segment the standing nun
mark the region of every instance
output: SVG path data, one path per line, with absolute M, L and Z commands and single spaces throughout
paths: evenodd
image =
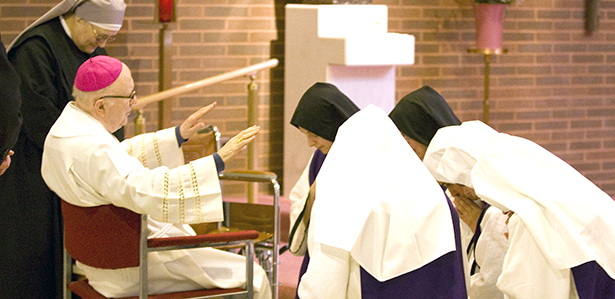
M 63 238 L 60 200 L 47 186 L 41 177 L 41 163 L 44 140 L 50 129 L 72 97 L 72 89 L 78 67 L 89 58 L 98 55 L 106 54 L 104 47 L 117 33 L 121 28 L 126 5 L 123 0 L 63 0 L 21 32 L 8 47 L 8 58 L 20 78 L 20 92 L 22 101 L 20 111 L 23 117 L 22 127 L 13 150 L 12 165 L 0 179 L 3 207 L 0 211 L 0 226 L 3 230 L 3 238 L 0 244 L 0 294 L 6 298 L 62 298 L 62 244 Z M 116 136 L 123 140 L 123 129 L 119 129 Z
M 468 294 L 472 299 L 496 299 L 503 298 L 503 294 L 497 289 L 495 285 L 500 274 L 504 256 L 508 243 L 503 234 L 506 228 L 505 217 L 500 210 L 472 197 L 468 197 L 470 193 L 456 192 L 455 187 L 448 190 L 455 199 L 454 204 L 462 222 L 461 231 L 463 247 L 469 257 L 468 267 L 470 274 Z M 437 131 L 441 128 L 461 124 L 461 123 L 443 97 L 436 91 L 428 86 L 424 86 L 402 98 L 389 115 L 408 143 L 423 161 L 426 150 Z
M 317 147 L 308 165 L 291 191 L 289 198 L 291 202 L 290 223 L 291 230 L 289 239 L 290 251 L 296 255 L 305 255 L 300 269 L 299 282 L 305 272 L 309 261 L 309 255 L 307 251 L 307 230 L 309 222 L 311 209 L 314 199 L 315 186 L 314 182 L 330 148 L 334 141 L 338 128 L 351 116 L 360 109 L 344 94 L 332 84 L 318 82 L 308 89 L 301 98 L 290 122 L 307 136 L 308 147 Z
M 0 118 L 4 122 L 0 126 L 0 175 L 2 175 L 11 164 L 11 157 L 14 153 L 12 149 L 16 142 L 21 127 L 22 119 L 20 112 L 21 99 L 19 91 L 19 86 L 20 80 L 12 66 L 7 59 L 4 45 L 0 40 L 0 108 Z
M 548 298 L 552 299 L 579 298 L 584 299 L 615 298 L 615 251 L 611 248 L 615 241 L 615 222 L 612 217 L 615 212 L 615 204 L 610 197 L 568 164 L 540 146 L 526 139 L 501 133 L 487 138 L 485 143 L 477 142 L 485 136 L 464 123 L 459 127 L 446 128 L 439 131 L 434 139 L 445 139 L 428 148 L 426 159 L 428 168 L 438 180 L 454 184 L 460 184 L 473 189 L 477 196 L 510 215 L 508 222 L 508 237 L 510 245 L 505 257 L 502 272 L 496 286 L 505 294 L 505 298 Z M 462 134 L 466 138 L 449 138 Z
M 463 260 L 457 246 L 455 230 L 459 224 L 442 190 L 381 108 L 370 105 L 349 118 L 341 127 L 317 178 L 316 195 L 309 226 L 308 247 L 311 258 L 308 268 L 300 283 L 298 292 L 300 298 L 430 298 L 467 299 L 463 269 Z

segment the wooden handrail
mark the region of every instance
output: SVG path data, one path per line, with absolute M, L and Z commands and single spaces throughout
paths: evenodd
M 145 105 L 163 100 L 181 94 L 227 80 L 242 76 L 249 75 L 265 69 L 276 67 L 279 63 L 277 59 L 270 59 L 270 60 L 232 71 L 224 73 L 198 81 L 181 86 L 169 89 L 139 98 L 137 104 L 133 106 L 133 110 L 137 110 L 143 108 Z

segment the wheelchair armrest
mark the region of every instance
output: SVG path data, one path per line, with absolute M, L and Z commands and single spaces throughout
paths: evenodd
M 225 171 L 219 174 L 219 180 L 231 180 L 253 182 L 271 182 L 277 180 L 277 175 L 272 172 L 259 171 L 253 170 L 228 170 L 230 171 Z
M 252 230 L 247 230 L 243 231 L 239 231 L 220 233 L 214 233 L 201 235 L 180 237 L 156 238 L 152 239 L 148 239 L 148 248 L 156 248 L 161 249 L 167 247 L 171 247 L 184 246 L 189 247 L 191 246 L 196 247 L 208 244 L 223 245 L 227 243 L 246 240 L 253 240 L 259 238 L 259 232 Z

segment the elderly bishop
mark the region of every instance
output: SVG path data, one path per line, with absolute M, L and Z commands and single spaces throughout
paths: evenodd
M 222 206 L 218 173 L 235 153 L 252 141 L 259 130 L 258 126 L 250 127 L 235 136 L 215 154 L 184 164 L 181 144 L 205 125 L 198 119 L 215 107 L 215 103 L 201 109 L 190 116 L 180 126 L 134 137 L 120 143 L 111 133 L 125 124 L 136 100 L 133 81 L 129 68 L 117 59 L 101 55 L 89 59 L 78 68 L 73 91 L 74 101 L 69 103 L 51 129 L 45 141 L 42 164 L 42 175 L 47 185 L 64 200 L 73 205 L 89 207 L 111 204 L 150 216 L 149 223 L 150 237 L 194 235 L 188 223 L 220 221 L 222 217 Z M 213 287 L 228 288 L 239 287 L 245 284 L 245 261 L 242 256 L 210 248 L 202 248 L 181 251 L 153 253 L 149 255 L 149 293 L 171 292 Z M 78 263 L 94 288 L 106 297 L 135 296 L 138 292 L 138 268 L 101 269 Z M 261 267 L 255 265 L 254 286 L 257 298 L 270 298 L 271 293 L 267 276 Z

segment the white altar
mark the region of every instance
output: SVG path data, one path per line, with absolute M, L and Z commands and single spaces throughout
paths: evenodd
M 387 32 L 388 15 L 386 5 L 342 4 L 313 5 L 290 4 L 286 5 L 285 52 L 284 149 L 284 185 L 283 194 L 287 196 L 308 162 L 310 156 L 314 149 L 307 146 L 306 137 L 290 124 L 290 119 L 302 94 L 316 82 L 327 82 L 335 85 L 361 108 L 371 104 L 382 107 L 387 113 L 395 106 L 395 73 L 397 65 L 410 65 L 414 63 L 414 39 L 412 35 L 392 33 Z

